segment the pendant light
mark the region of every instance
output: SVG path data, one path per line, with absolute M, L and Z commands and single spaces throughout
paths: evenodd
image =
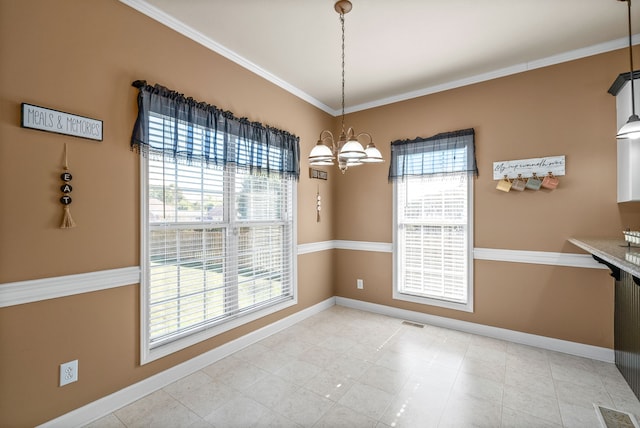
M 339 170 L 343 173 L 350 167 L 361 165 L 365 163 L 378 163 L 384 161 L 380 152 L 375 145 L 370 134 L 365 132 L 356 134 L 353 128 L 345 129 L 344 119 L 345 115 L 345 22 L 344 15 L 352 10 L 352 3 L 347 0 L 340 0 L 335 3 L 334 8 L 340 17 L 342 36 L 342 60 L 341 67 L 342 71 L 341 102 L 341 131 L 337 142 L 329 130 L 322 131 L 316 144 L 312 150 L 308 158 L 310 166 L 329 166 L 334 165 L 334 161 L 337 157 Z M 361 143 L 362 138 L 368 142 L 365 149 Z
M 618 0 L 621 1 L 626 1 L 628 6 L 628 30 L 629 50 L 630 72 L 631 91 L 632 113 L 625 125 L 620 128 L 616 137 L 618 139 L 636 139 L 640 138 L 640 119 L 635 111 L 635 100 L 634 77 L 632 41 L 631 18 L 631 0 Z

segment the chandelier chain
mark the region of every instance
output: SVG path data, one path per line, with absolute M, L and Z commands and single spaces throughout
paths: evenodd
M 350 127 L 345 131 L 345 76 L 346 72 L 345 49 L 346 42 L 345 25 L 345 14 L 352 10 L 352 3 L 348 0 L 337 0 L 333 8 L 338 12 L 341 26 L 341 128 L 337 141 L 332 132 L 326 129 L 321 132 L 315 147 L 310 151 L 309 160 L 309 166 L 326 166 L 333 165 L 336 159 L 340 170 L 344 174 L 349 167 L 361 165 L 367 163 L 379 163 L 384 161 L 380 152 L 375 146 L 371 135 L 366 132 L 356 133 L 354 129 Z M 365 149 L 360 139 L 368 137 L 368 143 Z
M 342 129 L 344 129 L 345 104 L 345 24 L 344 13 L 340 13 L 340 17 L 342 33 L 342 43 L 341 47 L 342 51 L 341 60 L 342 60 L 341 65 L 341 69 L 342 73 L 341 76 L 342 80 L 341 93 L 342 97 L 341 98 L 341 104 L 342 110 L 341 112 L 342 116 L 341 120 L 342 124 Z

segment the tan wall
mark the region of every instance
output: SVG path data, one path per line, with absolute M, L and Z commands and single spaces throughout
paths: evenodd
M 331 126 L 335 119 L 283 90 L 115 0 L 16 1 L 0 0 L 0 287 L 5 283 L 139 265 L 139 157 L 128 149 L 135 116 L 137 91 L 130 83 L 138 78 L 162 85 L 256 121 L 292 132 L 301 137 L 302 174 L 298 187 L 298 243 L 329 240 L 332 236 L 331 210 L 325 212 L 321 223 L 316 223 L 315 198 L 318 182 L 309 180 L 305 155 L 316 141 L 318 130 Z M 139 305 L 137 284 L 113 289 L 0 309 L 0 427 L 31 426 L 42 423 L 215 347 L 332 296 L 331 253 L 300 256 L 299 261 L 299 305 L 257 321 L 147 365 L 139 367 Z M 20 105 L 25 102 L 103 120 L 105 141 L 99 142 L 20 128 Z M 59 186 L 64 142 L 68 144 L 73 189 L 71 212 L 78 226 L 67 230 L 58 229 L 62 215 Z M 62 388 L 58 387 L 58 364 L 78 358 L 80 381 Z M 331 191 L 327 181 L 320 184 L 325 204 L 331 206 Z
M 616 125 L 615 98 L 606 92 L 618 74 L 626 69 L 626 51 L 616 51 L 469 86 L 349 115 L 348 124 L 373 135 L 385 158 L 389 159 L 389 141 L 412 138 L 472 127 L 476 130 L 476 146 L 479 175 L 474 184 L 474 246 L 484 248 L 580 253 L 567 239 L 573 237 L 621 237 L 621 229 L 628 227 L 637 230 L 640 226 L 640 205 L 636 203 L 620 205 L 616 204 Z M 606 271 L 475 260 L 475 312 L 467 313 L 398 301 L 391 299 L 392 255 L 340 250 L 334 258 L 336 295 L 397 307 L 603 347 L 613 347 L 613 287 Z M 356 168 L 336 178 L 336 239 L 392 242 L 392 185 L 387 184 L 388 162 L 383 166 Z M 499 192 L 491 169 L 494 161 L 541 157 L 552 155 L 566 155 L 566 176 L 560 177 L 560 186 L 554 191 Z M 356 290 L 356 278 L 365 278 L 364 290 Z
M 136 108 L 133 80 L 144 79 L 300 136 L 302 151 L 302 175 L 298 188 L 298 243 L 336 239 L 391 242 L 391 187 L 387 182 L 388 163 L 351 170 L 344 176 L 331 169 L 329 181 L 308 180 L 306 157 L 321 129 L 336 125 L 336 120 L 271 84 L 115 0 L 18 1 L 0 0 L 0 281 L 4 283 L 139 265 L 139 222 L 138 157 L 128 149 Z M 391 254 L 337 250 L 299 256 L 299 305 L 141 367 L 139 363 L 138 284 L 0 309 L 0 426 L 32 426 L 65 413 L 333 295 L 338 295 L 611 348 L 612 344 L 612 284 L 605 271 L 476 261 L 476 313 L 470 314 L 391 301 Z M 619 207 L 615 202 L 614 100 L 605 90 L 625 65 L 624 53 L 620 51 L 349 115 L 348 124 L 372 133 L 388 161 L 389 141 L 469 127 L 476 128 L 480 172 L 475 191 L 476 247 L 577 252 L 565 239 L 572 236 L 617 236 L 622 226 L 640 227 L 637 203 Z M 566 154 L 568 174 L 555 192 L 502 194 L 495 191 L 490 172 L 492 161 Z M 21 101 L 104 120 L 104 141 L 100 143 L 18 127 Z M 72 212 L 78 228 L 60 231 L 59 177 L 63 143 L 68 143 L 74 190 Z M 80 382 L 58 388 L 58 364 L 79 358 Z M 316 224 L 315 201 L 317 189 L 323 197 L 322 221 Z M 355 278 L 365 278 L 365 290 L 355 290 Z

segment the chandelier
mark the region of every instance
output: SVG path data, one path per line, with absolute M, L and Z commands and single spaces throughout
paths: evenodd
M 632 43 L 631 18 L 631 0 L 618 0 L 621 1 L 626 1 L 628 6 L 628 29 L 629 51 L 630 71 L 631 91 L 632 113 L 625 125 L 622 126 L 618 132 L 616 139 L 635 139 L 640 138 L 640 119 L 636 113 L 635 108 L 634 79 Z
M 384 162 L 381 153 L 376 147 L 370 134 L 365 132 L 357 133 L 350 127 L 345 130 L 344 118 L 345 114 L 345 22 L 344 15 L 352 10 L 352 3 L 347 0 L 338 0 L 333 7 L 339 13 L 342 33 L 342 61 L 341 66 L 342 70 L 341 103 L 341 131 L 337 141 L 329 130 L 322 130 L 317 143 L 313 148 L 308 158 L 310 166 L 334 166 L 334 161 L 337 157 L 339 170 L 343 173 L 350 167 L 361 165 L 365 163 L 375 163 Z M 362 140 L 367 143 L 366 148 L 363 147 Z

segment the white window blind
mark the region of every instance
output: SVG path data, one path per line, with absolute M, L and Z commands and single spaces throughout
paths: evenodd
M 468 272 L 468 203 L 467 192 L 469 179 L 466 172 L 460 174 L 441 176 L 436 175 L 409 177 L 397 182 L 397 245 L 400 253 L 398 292 L 416 296 L 439 299 L 466 304 L 468 296 L 467 292 Z
M 187 163 L 164 158 L 160 152 L 150 152 L 148 158 L 144 158 L 146 189 L 143 201 L 146 205 L 146 269 L 142 269 L 145 292 L 143 307 L 146 313 L 144 334 L 149 351 L 175 342 L 184 341 L 187 347 L 193 340 L 182 340 L 195 335 L 207 337 L 218 331 L 214 327 L 263 310 L 277 310 L 279 304 L 293 304 L 295 299 L 294 256 L 294 181 L 279 175 L 255 175 L 231 165 L 224 167 L 209 167 L 202 162 Z M 180 143 L 193 145 L 198 152 L 204 138 L 210 138 L 205 129 L 180 123 L 159 115 L 150 115 L 149 134 L 154 146 L 160 147 L 167 134 L 178 133 Z M 218 138 L 226 138 L 226 150 L 235 150 L 234 136 L 218 133 Z
M 477 174 L 473 129 L 438 134 L 434 137 L 394 141 L 391 145 L 391 163 L 389 177 L 394 183 L 394 284 L 393 297 L 397 299 L 469 311 L 473 310 L 472 242 L 473 174 Z

